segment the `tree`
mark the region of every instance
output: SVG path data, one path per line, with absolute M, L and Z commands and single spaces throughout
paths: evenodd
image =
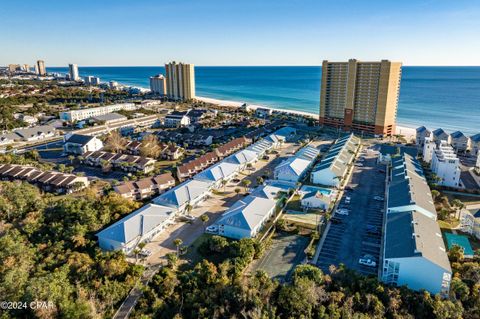
M 174 240 L 173 243 L 175 245 L 177 252 L 176 251 L 177 257 L 179 256 L 180 248 L 180 247 L 183 243 L 182 239 L 178 238 Z
M 236 189 L 234 190 L 237 195 L 241 192 L 241 189 L 237 187 L 238 188 L 234 188 Z
M 112 131 L 107 137 L 105 141 L 105 150 L 118 153 L 124 150 L 125 150 L 127 142 L 121 135 L 118 131 Z
M 228 182 L 226 180 L 222 179 L 221 182 L 221 184 L 223 188 L 223 192 L 225 193 L 225 188 Z
M 75 158 L 73 155 L 69 155 L 68 157 L 68 161 L 69 160 L 71 165 L 72 165 Z
M 187 212 L 187 215 L 190 215 L 191 211 L 192 211 L 193 207 L 189 202 L 185 207 L 185 211 Z
M 259 175 L 256 179 L 257 183 L 257 185 L 263 185 L 264 181 L 264 179 L 260 176 Z
M 434 200 L 435 200 L 439 197 L 440 193 L 440 192 L 436 190 L 432 190 L 431 193 Z
M 161 155 L 162 150 L 158 142 L 158 141 L 157 137 L 153 134 L 148 134 L 150 135 L 145 136 L 142 141 L 140 147 L 140 155 L 147 157 L 155 158 L 159 158 Z
M 465 206 L 463 202 L 462 202 L 458 199 L 454 199 L 451 203 L 452 203 L 452 206 L 456 208 L 456 217 L 458 220 L 460 216 L 460 212 Z
M 242 180 L 241 184 L 242 184 L 243 187 L 244 185 L 245 191 L 246 193 L 247 191 L 248 186 L 251 184 L 251 181 L 247 179 L 243 179 L 245 180 Z
M 207 214 L 203 214 L 201 217 L 201 221 L 202 221 L 204 225 L 209 221 L 209 216 Z

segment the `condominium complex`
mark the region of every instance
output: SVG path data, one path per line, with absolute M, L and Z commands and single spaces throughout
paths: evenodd
M 36 73 L 41 76 L 45 76 L 46 75 L 46 71 L 45 62 L 42 60 L 38 60 L 36 66 Z
M 417 160 L 408 154 L 392 158 L 391 171 L 387 188 L 387 210 L 385 214 L 385 220 L 383 240 L 383 264 L 381 277 L 384 282 L 398 286 L 407 285 L 410 289 L 419 290 L 424 289 L 434 294 L 447 294 L 449 290 L 452 272 L 439 226 L 437 222 L 437 215 L 432 196 L 421 166 Z
M 187 100 L 195 98 L 195 78 L 194 65 L 174 62 L 172 62 L 165 65 L 166 73 L 166 81 L 167 85 L 166 89 L 168 98 L 174 100 Z
M 432 171 L 437 175 L 438 179 L 438 184 L 440 185 L 452 187 L 460 187 L 460 176 L 461 172 L 460 167 L 460 163 L 459 159 L 456 155 L 454 149 L 445 141 L 441 141 L 434 150 L 432 155 L 431 166 Z
M 71 122 L 78 121 L 97 116 L 99 116 L 114 112 L 121 110 L 131 111 L 132 110 L 136 110 L 137 108 L 134 103 L 122 103 L 120 104 L 116 104 L 105 106 L 93 108 L 74 110 L 64 112 L 60 112 L 59 116 L 61 120 L 67 121 Z
M 348 131 L 354 131 L 383 136 L 390 136 L 395 134 L 395 130 L 401 73 L 401 63 L 384 60 L 377 62 L 362 62 L 352 59 L 347 62 L 335 62 L 323 61 L 322 68 L 322 74 L 319 121 L 321 125 L 332 126 Z
M 73 81 L 78 81 L 80 79 L 78 69 L 78 65 L 76 64 L 69 64 L 69 70 L 70 80 Z
M 167 90 L 166 79 L 162 74 L 158 74 L 158 75 L 150 77 L 150 89 L 152 93 L 157 94 L 163 96 L 167 95 Z

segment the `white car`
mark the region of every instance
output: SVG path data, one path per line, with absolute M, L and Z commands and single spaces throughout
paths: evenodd
M 336 211 L 337 214 L 347 216 L 349 215 L 349 211 L 344 209 L 340 209 Z
M 213 225 L 206 227 L 206 230 L 207 232 L 216 233 L 218 232 L 218 227 L 214 225 Z
M 384 201 L 384 197 L 378 196 L 374 196 L 374 198 L 373 199 L 377 201 Z
M 196 218 L 194 216 L 188 215 L 183 215 L 180 217 L 184 220 L 189 221 L 194 221 Z
M 373 259 L 373 256 L 369 255 L 364 255 L 363 257 L 358 260 L 359 264 L 364 265 L 370 267 L 376 267 L 376 263 Z

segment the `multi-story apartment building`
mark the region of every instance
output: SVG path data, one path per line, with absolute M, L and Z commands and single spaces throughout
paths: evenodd
M 439 178 L 438 184 L 440 185 L 452 187 L 460 187 L 460 162 L 456 155 L 454 150 L 447 141 L 443 140 L 434 142 L 432 138 L 426 138 L 424 144 L 422 157 L 425 162 L 430 164 L 432 170 Z
M 71 122 L 78 121 L 97 116 L 99 116 L 114 112 L 121 110 L 131 111 L 132 110 L 136 110 L 137 108 L 134 103 L 119 103 L 121 104 L 116 104 L 105 106 L 100 107 L 83 109 L 60 112 L 59 116 L 61 120 L 67 121 Z
M 451 134 L 450 133 L 452 147 L 457 151 L 461 152 L 465 152 L 470 149 L 471 145 L 471 141 L 469 137 L 465 136 L 461 131 L 457 131 Z
M 161 74 L 159 74 L 154 76 L 150 77 L 150 89 L 152 93 L 163 96 L 167 95 L 167 91 L 166 78 Z
M 373 135 L 390 136 L 395 134 L 396 119 L 401 75 L 401 63 L 384 60 L 377 62 L 363 62 L 352 59 L 347 62 L 337 62 L 323 61 L 321 87 L 319 121 L 321 125 L 332 126 L 348 131 L 358 131 Z
M 78 81 L 80 79 L 78 69 L 78 65 L 76 64 L 69 64 L 69 70 L 70 80 L 73 81 Z
M 30 72 L 30 68 L 29 64 L 23 64 L 23 68 L 25 72 Z
M 37 74 L 41 76 L 45 76 L 46 75 L 46 71 L 45 62 L 42 60 L 38 60 L 36 65 L 37 69 Z
M 187 100 L 195 98 L 195 78 L 194 65 L 174 62 L 172 62 L 165 65 L 166 73 L 166 81 L 167 85 L 166 89 L 168 98 L 174 100 Z

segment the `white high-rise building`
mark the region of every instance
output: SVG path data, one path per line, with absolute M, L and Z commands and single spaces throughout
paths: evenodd
M 433 141 L 432 137 L 425 137 L 424 139 L 423 146 L 423 150 L 422 155 L 423 159 L 426 163 L 430 163 L 432 160 L 433 153 L 436 147 L 436 145 Z
M 91 81 L 91 85 L 100 85 L 101 82 L 99 77 L 93 77 Z
M 76 64 L 69 64 L 69 70 L 70 80 L 73 81 L 77 81 L 81 78 L 79 78 L 78 65 Z
M 41 76 L 45 76 L 46 74 L 46 69 L 45 62 L 42 60 L 38 60 L 36 65 L 36 73 Z
M 440 185 L 452 187 L 460 187 L 460 173 L 459 160 L 455 153 L 455 150 L 449 145 L 447 141 L 440 141 L 432 154 L 431 169 L 440 179 L 438 183 Z
M 194 65 L 174 62 L 165 65 L 166 72 L 167 92 L 167 98 L 174 100 L 187 100 L 195 98 L 195 78 Z
M 167 95 L 166 84 L 166 79 L 162 74 L 158 74 L 158 75 L 150 77 L 150 89 L 152 93 L 157 94 L 163 96 Z

